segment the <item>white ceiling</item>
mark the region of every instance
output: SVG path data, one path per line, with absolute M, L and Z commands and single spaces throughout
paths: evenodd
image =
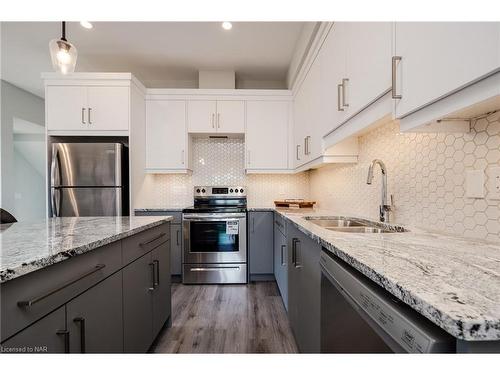
M 197 87 L 198 70 L 236 70 L 237 80 L 250 81 L 266 81 L 269 88 L 283 85 L 296 43 L 304 23 L 300 22 L 249 22 L 233 23 L 233 30 L 224 31 L 219 22 L 95 22 L 92 30 L 83 29 L 78 22 L 69 22 L 67 26 L 67 39 L 78 47 L 77 71 L 101 71 L 132 72 L 148 87 Z M 60 23 L 50 22 L 3 22 L 1 35 L 2 63 L 2 79 L 43 97 L 43 86 L 40 77 L 41 72 L 52 71 L 48 46 L 51 39 L 60 37 Z

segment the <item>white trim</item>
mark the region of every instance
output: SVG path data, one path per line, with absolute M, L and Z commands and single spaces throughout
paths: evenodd
M 339 163 L 344 164 L 353 164 L 358 163 L 358 156 L 353 156 L 351 155 L 347 156 L 343 156 L 339 155 L 333 156 L 323 155 L 304 164 L 300 166 L 295 169 L 295 173 L 302 172 L 311 169 L 316 169 L 321 167 L 327 164 Z
M 73 131 L 63 130 L 51 130 L 47 131 L 47 136 L 129 136 L 129 131 L 125 130 L 109 131 L 100 130 L 102 131 L 84 130 L 77 130 Z

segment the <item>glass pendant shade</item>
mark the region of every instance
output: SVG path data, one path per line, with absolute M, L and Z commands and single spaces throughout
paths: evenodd
M 75 46 L 69 42 L 65 40 L 61 39 L 54 39 L 50 41 L 49 46 L 53 68 L 60 73 L 65 74 L 74 72 L 76 64 L 77 56 L 77 50 Z

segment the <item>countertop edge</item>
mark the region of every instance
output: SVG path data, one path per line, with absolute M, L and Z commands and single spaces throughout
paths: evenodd
M 3 276 L 0 280 L 0 285 L 9 281 L 14 280 L 20 277 L 56 264 L 60 263 L 64 261 L 89 252 L 96 249 L 109 244 L 132 236 L 145 230 L 153 228 L 172 221 L 174 217 L 168 216 L 167 217 L 163 217 L 151 223 L 145 224 L 135 228 L 111 236 L 105 237 L 99 240 L 83 245 L 49 256 L 31 261 L 15 268 L 8 268 L 3 271 Z

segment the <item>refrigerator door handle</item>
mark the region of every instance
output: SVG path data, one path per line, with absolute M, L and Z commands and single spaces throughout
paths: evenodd
M 60 189 L 52 187 L 51 191 L 52 205 L 52 216 L 55 217 L 59 217 L 60 215 L 60 209 L 61 193 Z
M 59 216 L 59 211 L 61 195 L 56 186 L 58 186 L 60 182 L 60 166 L 58 145 L 54 144 L 52 150 L 51 175 L 51 196 L 52 212 L 52 216 L 55 217 Z M 57 198 L 55 197 L 57 193 Z

